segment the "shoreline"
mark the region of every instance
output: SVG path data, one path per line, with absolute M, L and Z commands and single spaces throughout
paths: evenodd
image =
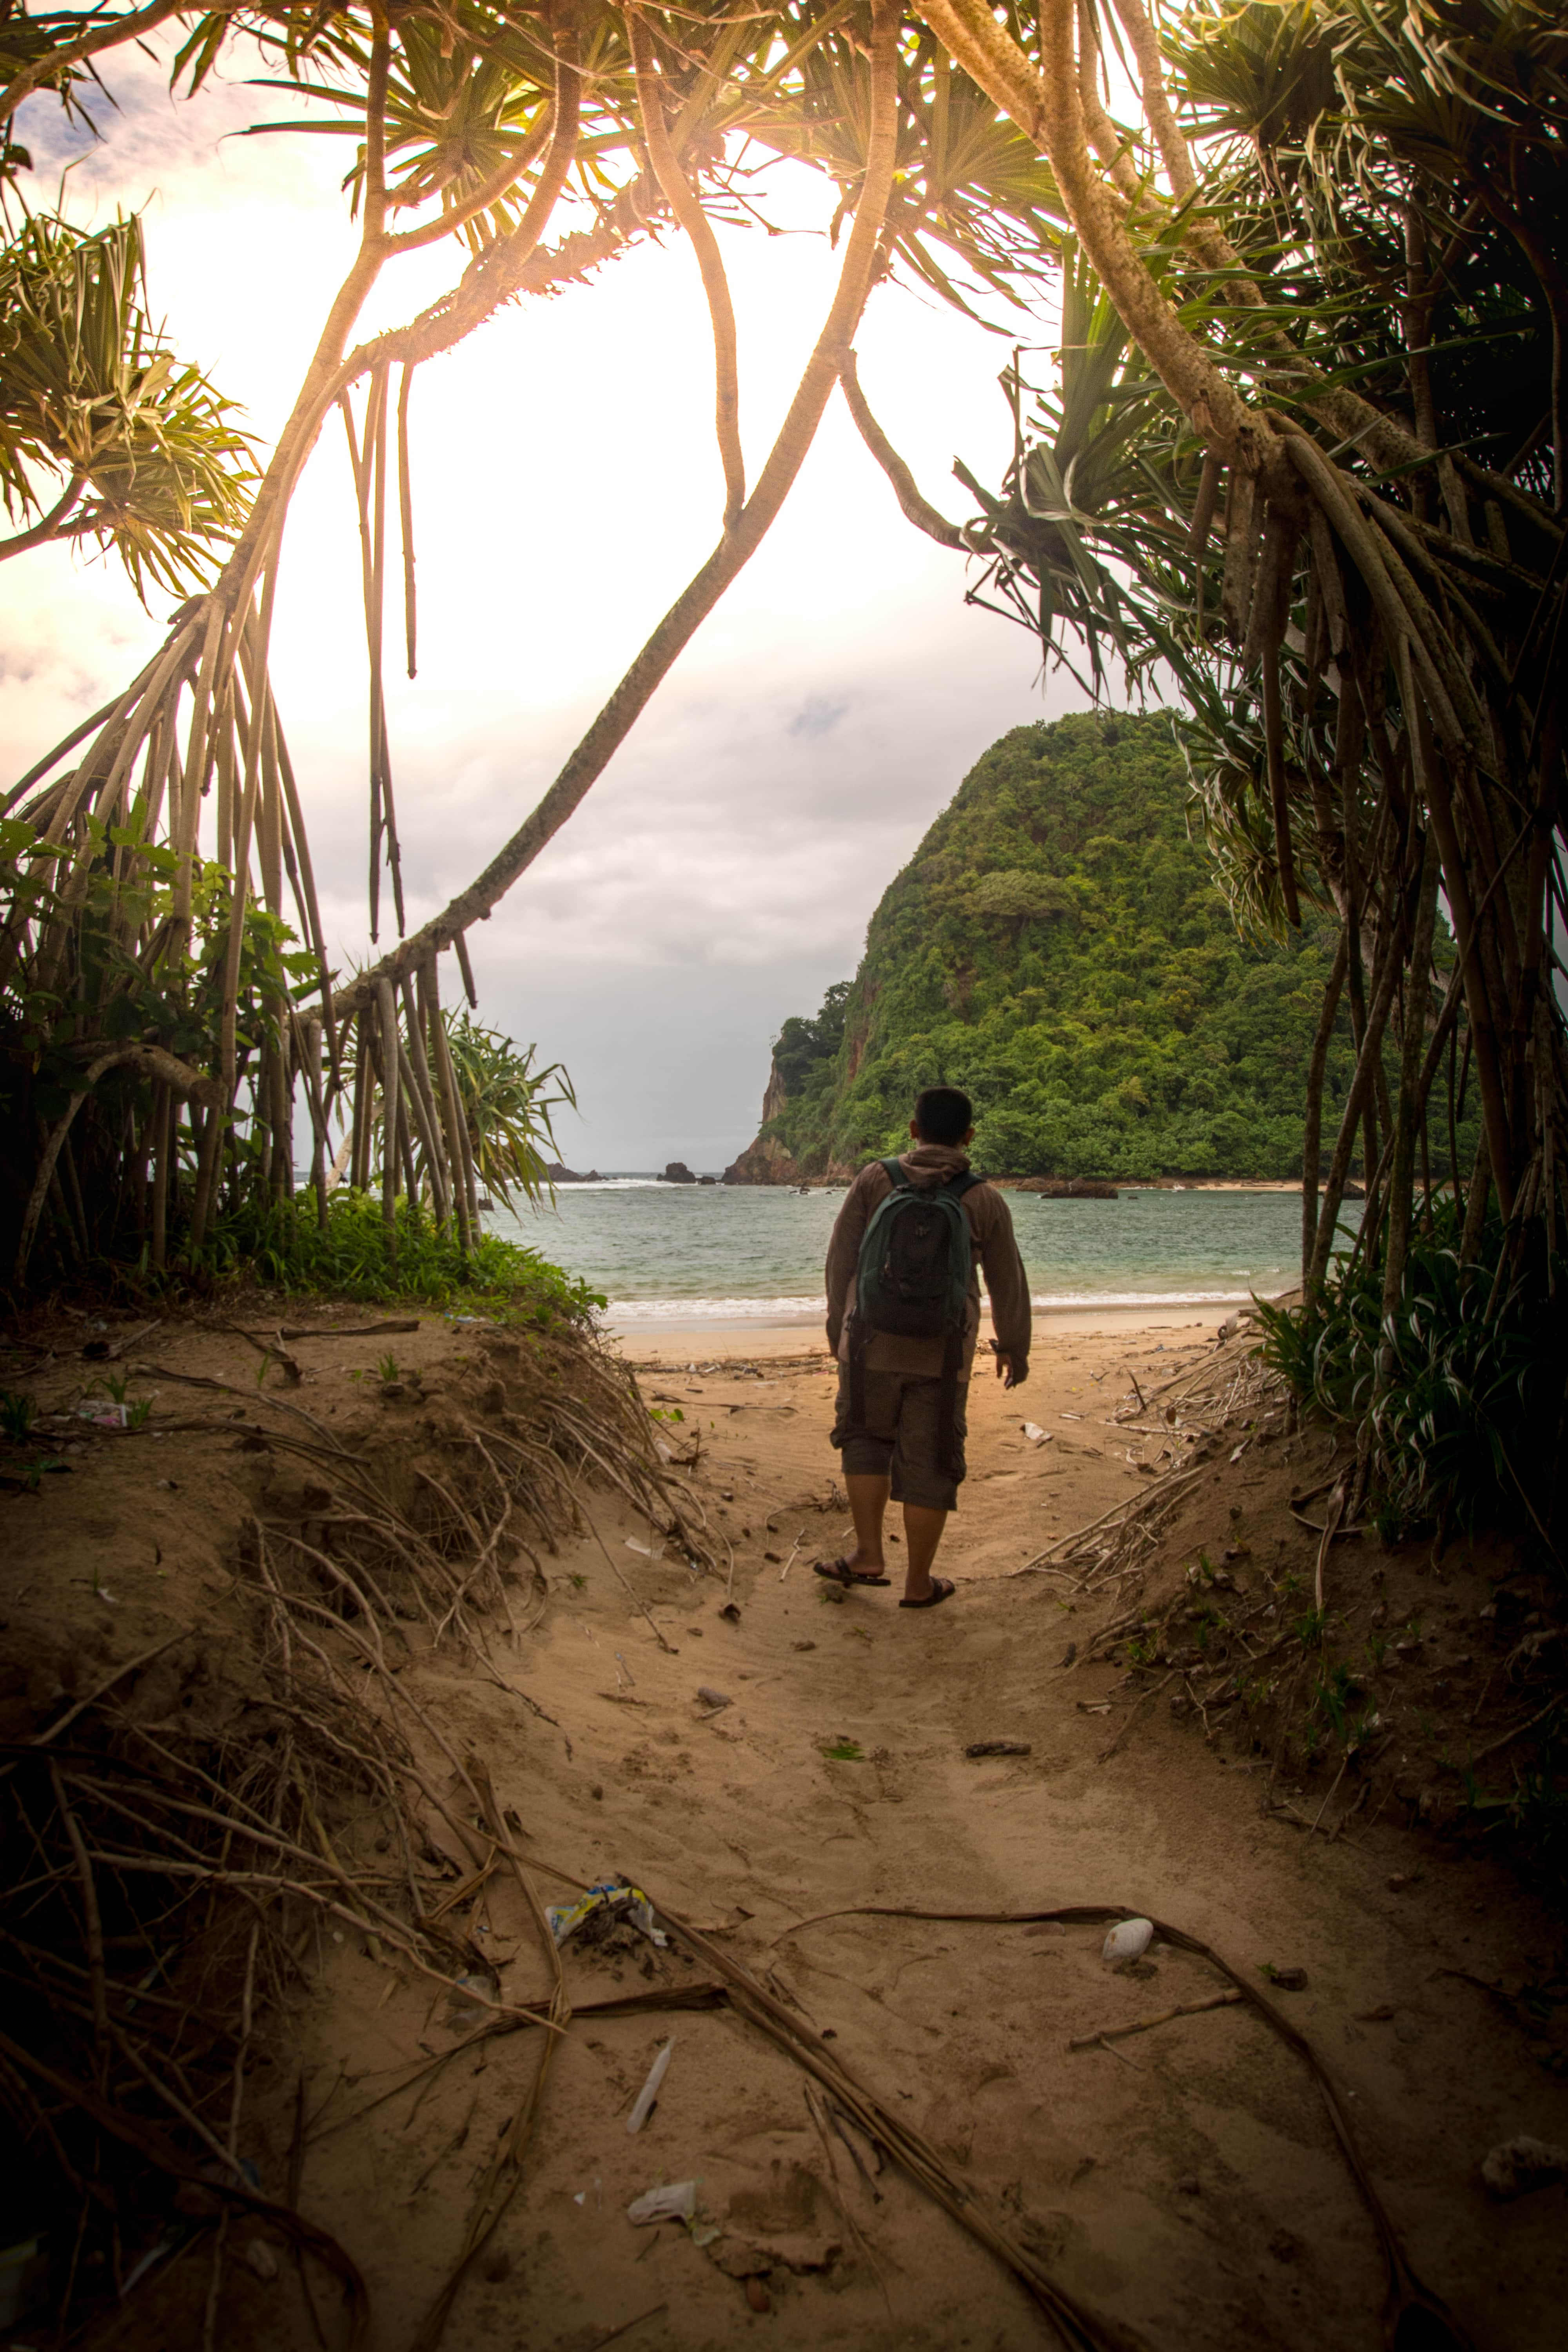
M 1185 1178 L 1138 1180 L 1110 1179 L 1061 1181 L 1103 1181 L 1113 1185 L 1116 1193 L 1197 1192 L 1300 1194 L 1301 1180 Z M 727 1184 L 722 1175 L 701 1173 L 693 1180 L 695 1189 L 792 1192 L 848 1190 L 852 1178 L 835 1176 L 792 1177 L 775 1181 Z M 554 1191 L 602 1190 L 623 1186 L 648 1186 L 676 1192 L 690 1189 L 683 1181 L 670 1180 L 652 1171 L 613 1171 L 595 1177 L 558 1178 L 553 1181 Z M 1034 1179 L 1009 1173 L 984 1179 L 1003 1189 L 1016 1189 Z
M 752 1323 L 741 1319 L 689 1324 L 607 1321 L 605 1335 L 628 1360 L 643 1361 L 670 1354 L 711 1361 L 741 1352 L 752 1356 L 820 1353 L 826 1365 L 829 1360 L 821 1315 L 792 1320 L 776 1317 Z M 1046 1321 L 1052 1336 L 1100 1335 L 1122 1339 L 1144 1331 L 1186 1330 L 1214 1336 L 1225 1316 L 1223 1307 L 1199 1307 L 1188 1301 L 1166 1309 L 1154 1307 L 1037 1308 L 1037 1345 L 1041 1336 L 1039 1322 Z M 993 1336 L 989 1314 L 983 1312 L 979 1342 L 983 1351 Z M 734 1342 L 743 1335 L 744 1349 L 738 1350 Z M 722 1339 L 731 1343 L 720 1349 L 712 1343 Z

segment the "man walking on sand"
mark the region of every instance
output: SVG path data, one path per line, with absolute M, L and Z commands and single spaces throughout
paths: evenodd
M 965 1399 L 980 1323 L 978 1267 L 984 1270 L 994 1328 L 996 1374 L 1010 1390 L 1026 1379 L 1031 1328 L 1030 1298 L 1008 1209 L 1002 1195 L 971 1172 L 965 1148 L 973 1137 L 973 1107 L 958 1089 L 937 1086 L 920 1094 L 910 1126 L 912 1146 L 895 1161 L 873 1161 L 856 1178 L 835 1223 L 826 1263 L 827 1339 L 839 1364 L 837 1407 L 831 1443 L 839 1450 L 856 1537 L 855 1549 L 838 1559 L 816 1563 L 816 1571 L 846 1585 L 886 1586 L 882 1524 L 889 1496 L 903 1507 L 908 1566 L 901 1608 L 931 1608 L 952 1597 L 954 1583 L 930 1572 L 964 1470 Z M 951 1320 L 942 1324 L 943 1286 L 951 1284 Z

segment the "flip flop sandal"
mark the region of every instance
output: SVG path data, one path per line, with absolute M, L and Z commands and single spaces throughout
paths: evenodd
M 898 1605 L 902 1609 L 914 1610 L 932 1608 L 952 1597 L 956 1589 L 952 1580 L 940 1577 L 932 1577 L 930 1596 L 917 1600 L 902 1599 Z
M 847 1590 L 858 1586 L 887 1587 L 891 1580 L 884 1573 L 869 1574 L 853 1570 L 843 1556 L 830 1562 L 819 1560 L 813 1563 L 814 1573 L 839 1583 Z

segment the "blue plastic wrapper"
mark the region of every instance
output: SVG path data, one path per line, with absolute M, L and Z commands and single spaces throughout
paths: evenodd
M 668 1937 L 655 1925 L 652 1905 L 643 1891 L 626 1883 L 608 1881 L 593 1885 L 573 1904 L 547 1906 L 546 1915 L 556 1947 L 562 1946 L 589 1919 L 602 1914 L 607 1918 L 625 1919 L 657 1946 L 666 1947 Z

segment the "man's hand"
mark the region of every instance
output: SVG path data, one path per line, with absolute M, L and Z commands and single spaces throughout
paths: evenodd
M 1027 1377 L 1027 1364 L 1017 1365 L 1009 1354 L 997 1349 L 995 1360 L 997 1376 L 1006 1390 L 1013 1390 L 1024 1384 Z

